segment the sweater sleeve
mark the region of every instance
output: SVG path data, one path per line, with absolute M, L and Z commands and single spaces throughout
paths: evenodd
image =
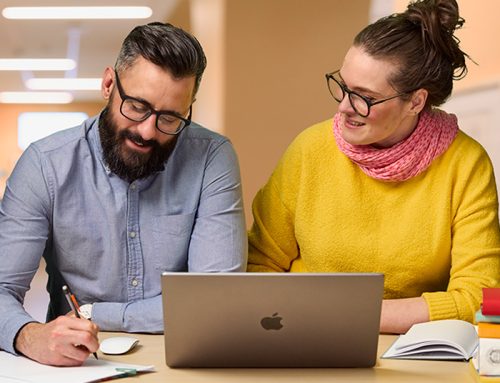
M 291 264 L 299 255 L 299 249 L 295 235 L 294 218 L 295 204 L 297 196 L 298 179 L 300 170 L 300 149 L 293 143 L 287 150 L 266 185 L 259 191 L 254 199 L 252 207 L 254 222 L 248 234 L 249 244 L 249 256 L 247 270 L 253 272 L 281 272 L 290 271 Z
M 500 275 L 500 235 L 498 211 L 498 200 L 493 170 L 491 163 L 485 152 L 481 150 L 481 155 L 474 160 L 471 167 L 465 160 L 460 161 L 461 170 L 468 172 L 467 176 L 457 176 L 452 195 L 452 204 L 454 208 L 451 231 L 452 241 L 450 279 L 446 291 L 424 293 L 423 296 L 428 305 L 431 320 L 456 318 L 474 322 L 474 312 L 479 308 L 482 298 L 482 288 L 499 286 Z

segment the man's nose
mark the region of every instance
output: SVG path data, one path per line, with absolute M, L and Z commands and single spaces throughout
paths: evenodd
M 156 138 L 157 133 L 156 124 L 156 120 L 157 116 L 155 114 L 151 114 L 150 116 L 141 122 L 139 122 L 137 127 L 138 132 L 142 138 L 142 139 L 146 141 L 151 140 Z

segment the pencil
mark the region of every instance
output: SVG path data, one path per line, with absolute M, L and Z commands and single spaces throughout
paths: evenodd
M 73 312 L 77 318 L 81 318 L 81 316 L 79 312 L 79 306 L 75 296 L 70 291 L 67 285 L 63 285 L 62 288 L 63 292 L 70 307 Z M 93 354 L 96 359 L 98 359 L 97 353 L 95 351 Z

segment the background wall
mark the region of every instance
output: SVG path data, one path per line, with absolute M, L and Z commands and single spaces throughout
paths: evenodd
M 308 126 L 332 116 L 337 107 L 327 88 L 324 74 L 338 69 L 355 33 L 368 21 L 369 1 L 346 1 L 316 0 L 312 3 L 299 0 L 230 0 L 226 12 L 226 77 L 225 134 L 232 139 L 240 159 L 248 224 L 252 223 L 251 202 L 257 191 L 267 180 L 283 152 L 296 135 Z

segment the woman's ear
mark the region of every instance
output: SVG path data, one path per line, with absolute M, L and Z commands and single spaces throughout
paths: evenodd
M 107 100 L 110 98 L 114 85 L 115 79 L 114 69 L 110 67 L 107 67 L 104 71 L 104 72 L 101 85 L 101 92 L 104 99 Z
M 410 112 L 417 114 L 421 112 L 424 109 L 428 95 L 428 91 L 425 89 L 421 88 L 413 92 L 412 97 L 410 101 Z

